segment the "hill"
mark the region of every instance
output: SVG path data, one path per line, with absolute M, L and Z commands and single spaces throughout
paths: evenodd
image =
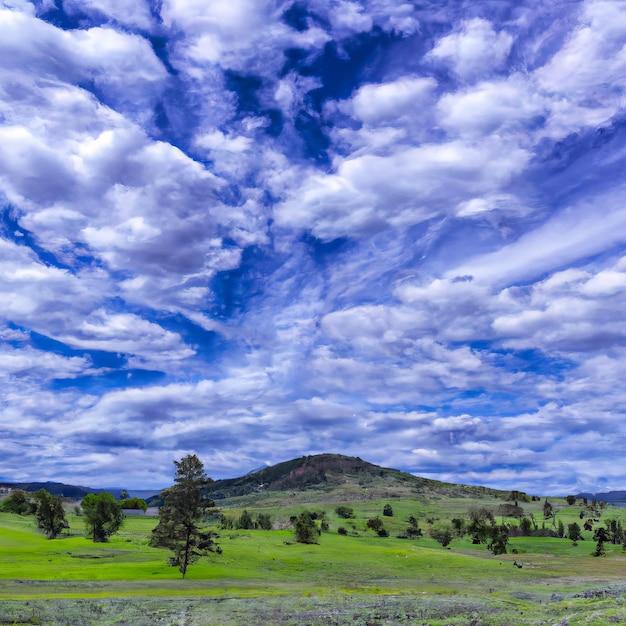
M 589 500 L 595 499 L 601 501 L 611 504 L 623 506 L 626 505 L 626 491 L 622 490 L 617 491 L 612 491 L 600 493 L 595 493 L 586 492 L 578 494 L 576 497 L 581 498 L 585 497 Z
M 321 454 L 301 457 L 256 470 L 237 478 L 217 480 L 210 485 L 209 496 L 222 503 L 243 504 L 259 504 L 263 502 L 280 501 L 288 498 L 290 502 L 341 501 L 352 501 L 382 498 L 400 498 L 473 497 L 504 497 L 507 492 L 481 487 L 447 483 L 416 476 L 405 472 L 372 464 L 359 458 L 335 454 Z M 159 497 L 149 499 L 149 504 L 159 504 Z
M 52 494 L 75 499 L 79 499 L 90 493 L 98 492 L 102 490 L 56 482 L 46 481 L 48 482 L 0 482 L 0 488 L 20 489 L 29 492 L 34 492 L 41 489 L 45 489 Z

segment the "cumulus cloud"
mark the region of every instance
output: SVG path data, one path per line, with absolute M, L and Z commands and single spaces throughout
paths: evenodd
M 0 412 L 0 476 L 9 479 L 55 479 L 113 485 L 161 487 L 170 480 L 171 460 L 193 449 L 217 478 L 302 454 L 336 450 L 431 477 L 541 492 L 624 487 L 622 376 L 626 360 L 626 337 L 621 320 L 626 290 L 624 184 L 624 8 L 620 3 L 592 0 L 555 8 L 517 1 L 508 8 L 452 2 L 436 7 L 388 0 L 230 1 L 64 1 L 65 29 L 50 22 L 49 3 L 0 2 L 0 377 L 5 382 Z M 120 477 L 120 458 L 129 472 Z
M 490 21 L 480 18 L 464 21 L 458 30 L 439 39 L 429 54 L 433 61 L 445 64 L 461 79 L 469 81 L 501 69 L 505 64 L 513 43 L 513 37 L 504 30 L 496 31 Z

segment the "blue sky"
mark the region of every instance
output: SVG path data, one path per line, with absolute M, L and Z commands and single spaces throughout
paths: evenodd
M 53 479 L 98 486 L 159 487 L 170 481 L 173 458 L 196 451 L 216 479 L 304 454 L 339 452 L 443 480 L 552 492 L 626 488 L 626 435 L 624 373 L 626 366 L 626 4 L 610 0 L 461 2 L 378 0 L 0 0 L 0 479 Z

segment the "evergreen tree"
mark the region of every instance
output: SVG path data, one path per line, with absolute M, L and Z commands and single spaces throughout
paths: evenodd
M 221 549 L 214 541 L 215 534 L 202 528 L 201 523 L 209 508 L 213 507 L 215 503 L 206 497 L 206 488 L 211 481 L 205 474 L 203 464 L 196 455 L 187 455 L 179 461 L 174 461 L 176 468 L 174 485 L 161 493 L 164 503 L 159 512 L 159 523 L 152 532 L 151 545 L 170 549 L 173 553 L 168 563 L 178 568 L 184 578 L 190 565 L 202 557 L 212 552 L 221 553 Z
M 318 543 L 320 533 L 310 513 L 305 511 L 298 515 L 294 522 L 295 530 L 295 537 L 297 542 L 307 544 L 314 544 Z
M 122 524 L 124 517 L 119 504 L 117 500 L 109 493 L 93 493 L 86 495 L 81 504 L 85 519 L 85 524 L 89 535 L 94 542 L 106 542 L 110 536 L 118 531 Z
M 253 529 L 255 525 L 251 515 L 247 510 L 244 510 L 240 516 L 237 522 L 237 528 L 246 530 Z
M 592 554 L 597 557 L 600 556 L 605 556 L 606 552 L 603 544 L 609 540 L 609 534 L 604 528 L 600 527 L 595 531 L 593 539 L 597 541 L 596 546 L 594 551 Z
M 34 494 L 34 500 L 36 504 L 36 509 L 35 513 L 38 526 L 47 536 L 50 540 L 55 538 L 65 529 L 70 527 L 66 520 L 61 498 L 50 494 L 47 490 L 43 489 Z

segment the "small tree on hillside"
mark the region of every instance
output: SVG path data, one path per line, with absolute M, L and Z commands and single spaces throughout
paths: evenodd
M 109 493 L 93 493 L 86 495 L 81 504 L 85 519 L 85 525 L 87 529 L 89 537 L 95 542 L 106 542 L 110 536 L 118 531 L 122 524 L 124 517 L 119 504 L 117 500 Z
M 446 547 L 450 544 L 454 537 L 452 527 L 446 524 L 441 524 L 441 525 L 433 527 L 429 530 L 429 535 L 439 543 L 442 547 Z
M 563 538 L 565 534 L 565 528 L 563 523 L 560 519 L 558 522 L 558 524 L 557 533 L 560 538 Z
M 354 508 L 343 505 L 339 505 L 341 506 L 336 507 L 335 512 L 338 516 L 345 519 L 349 519 L 354 518 Z
M 237 522 L 237 528 L 247 530 L 254 529 L 255 525 L 251 515 L 246 509 L 241 514 Z
M 320 533 L 310 513 L 305 511 L 298 515 L 294 522 L 295 536 L 297 542 L 307 544 L 318 544 Z
M 576 501 L 576 496 L 572 495 L 568 495 L 566 498 L 566 500 L 567 504 L 571 506 L 575 505 Z
M 384 527 L 382 519 L 378 517 L 373 517 L 375 518 L 369 518 L 366 523 L 367 528 L 368 528 L 376 532 L 380 531 Z
M 596 557 L 603 556 L 607 553 L 606 552 L 604 546 L 605 542 L 609 541 L 609 534 L 605 528 L 599 527 L 595 532 L 593 537 L 596 542 L 596 546 L 592 555 Z
M 151 545 L 170 549 L 174 553 L 168 562 L 178 568 L 184 579 L 189 565 L 212 552 L 221 553 L 221 549 L 214 541 L 215 534 L 201 528 L 200 524 L 208 509 L 214 506 L 213 502 L 205 496 L 207 486 L 212 482 L 205 473 L 203 464 L 196 455 L 187 455 L 179 461 L 174 461 L 176 468 L 174 485 L 161 493 L 164 503 L 159 512 L 159 523 L 152 532 Z
M 490 551 L 495 555 L 506 554 L 509 535 L 508 528 L 505 524 L 500 525 L 492 524 L 489 530 L 489 542 L 487 546 Z
M 70 527 L 66 520 L 61 498 L 50 494 L 47 490 L 43 489 L 34 494 L 34 498 L 36 505 L 36 511 L 35 513 L 38 527 L 44 532 L 49 539 L 54 539 L 65 529 Z
M 385 504 L 384 508 L 383 509 L 383 515 L 385 516 L 389 516 L 389 517 L 393 516 L 393 510 L 390 504 Z
M 271 515 L 263 513 L 258 513 L 257 515 L 256 526 L 263 530 L 271 530 L 272 526 Z
M 553 515 L 553 507 L 551 503 L 547 499 L 544 501 L 543 510 L 544 519 L 548 519 L 552 517 Z
M 581 529 L 578 523 L 574 522 L 569 524 L 567 528 L 567 535 L 568 539 L 569 539 L 575 543 L 578 541 L 584 539 L 581 533 Z

